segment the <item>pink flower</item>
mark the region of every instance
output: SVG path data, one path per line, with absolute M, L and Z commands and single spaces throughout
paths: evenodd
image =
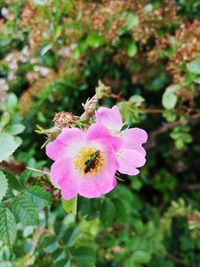
M 108 108 L 102 107 L 98 109 L 95 114 L 97 123 L 102 125 L 106 127 L 113 136 L 121 137 L 123 144 L 121 148 L 117 153 L 117 158 L 119 165 L 118 170 L 123 173 L 130 175 L 137 175 L 139 172 L 138 167 L 142 167 L 146 161 L 145 157 L 146 153 L 142 145 L 144 143 L 147 141 L 147 133 L 143 129 L 137 128 L 128 129 L 121 131 L 123 124 L 121 115 L 119 110 L 117 106 L 114 106 L 112 109 Z
M 112 136 L 104 126 L 96 124 L 92 124 L 89 128 L 86 133 L 77 128 L 64 128 L 61 133 L 54 141 L 47 144 L 46 149 L 46 153 L 51 159 L 55 161 L 52 165 L 50 174 L 53 182 L 60 186 L 62 197 L 67 200 L 72 198 L 79 194 L 82 196 L 89 198 L 96 198 L 111 191 L 116 185 L 115 173 L 118 168 L 118 163 L 116 157 L 115 152 L 121 146 L 121 142 L 120 138 Z

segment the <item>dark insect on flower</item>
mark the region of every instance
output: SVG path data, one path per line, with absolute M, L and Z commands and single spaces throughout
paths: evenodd
M 100 152 L 98 149 L 96 152 L 89 156 L 91 157 L 89 159 L 85 161 L 85 164 L 84 173 L 88 173 L 91 169 L 95 169 L 97 162 L 98 164 L 98 160 L 100 153 Z

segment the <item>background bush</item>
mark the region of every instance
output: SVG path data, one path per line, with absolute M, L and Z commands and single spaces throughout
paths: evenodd
M 58 267 L 83 266 L 136 267 L 147 266 L 151 267 L 200 266 L 200 213 L 198 205 L 200 198 L 198 176 L 200 171 L 199 156 L 200 149 L 199 128 L 200 111 L 199 107 L 200 61 L 200 23 L 199 10 L 200 4 L 198 0 L 181 1 L 111 0 L 94 1 L 74 0 L 28 0 L 20 1 L 0 0 L 0 153 L 0 244 L 0 266 L 31 266 L 40 267 L 53 266 Z M 45 173 L 51 165 L 41 147 L 46 142 L 44 135 L 38 135 L 35 131 L 38 125 L 45 129 L 52 127 L 55 113 L 65 110 L 79 115 L 83 112 L 81 104 L 94 95 L 99 80 L 111 88 L 112 94 L 102 100 L 100 104 L 106 106 L 118 105 L 127 124 L 131 126 L 144 128 L 149 134 L 147 146 L 147 163 L 137 177 L 123 176 L 114 191 L 99 199 L 87 199 L 79 197 L 77 217 L 69 212 L 73 207 L 73 202 L 61 203 L 58 190 L 54 189 Z M 44 171 L 44 173 L 35 171 L 25 170 L 26 166 Z

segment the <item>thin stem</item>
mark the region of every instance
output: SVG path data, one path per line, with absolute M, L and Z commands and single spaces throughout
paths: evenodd
M 44 207 L 45 219 L 45 228 L 48 229 L 49 225 L 48 218 L 49 212 L 48 211 L 48 207 L 46 207 L 45 209 Z
M 32 171 L 43 173 L 43 174 L 50 175 L 50 172 L 46 171 L 44 171 L 37 169 L 29 167 L 26 167 L 26 169 L 28 169 Z

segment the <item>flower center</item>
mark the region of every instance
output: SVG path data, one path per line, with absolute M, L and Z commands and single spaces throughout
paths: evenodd
M 119 130 L 109 129 L 109 133 L 114 136 L 117 137 L 121 137 L 121 132 Z
M 97 175 L 101 170 L 103 166 L 104 162 L 104 160 L 103 153 L 99 150 L 93 147 L 89 148 L 85 148 L 85 147 L 78 152 L 74 160 L 74 168 L 81 172 L 84 176 L 88 174 Z

